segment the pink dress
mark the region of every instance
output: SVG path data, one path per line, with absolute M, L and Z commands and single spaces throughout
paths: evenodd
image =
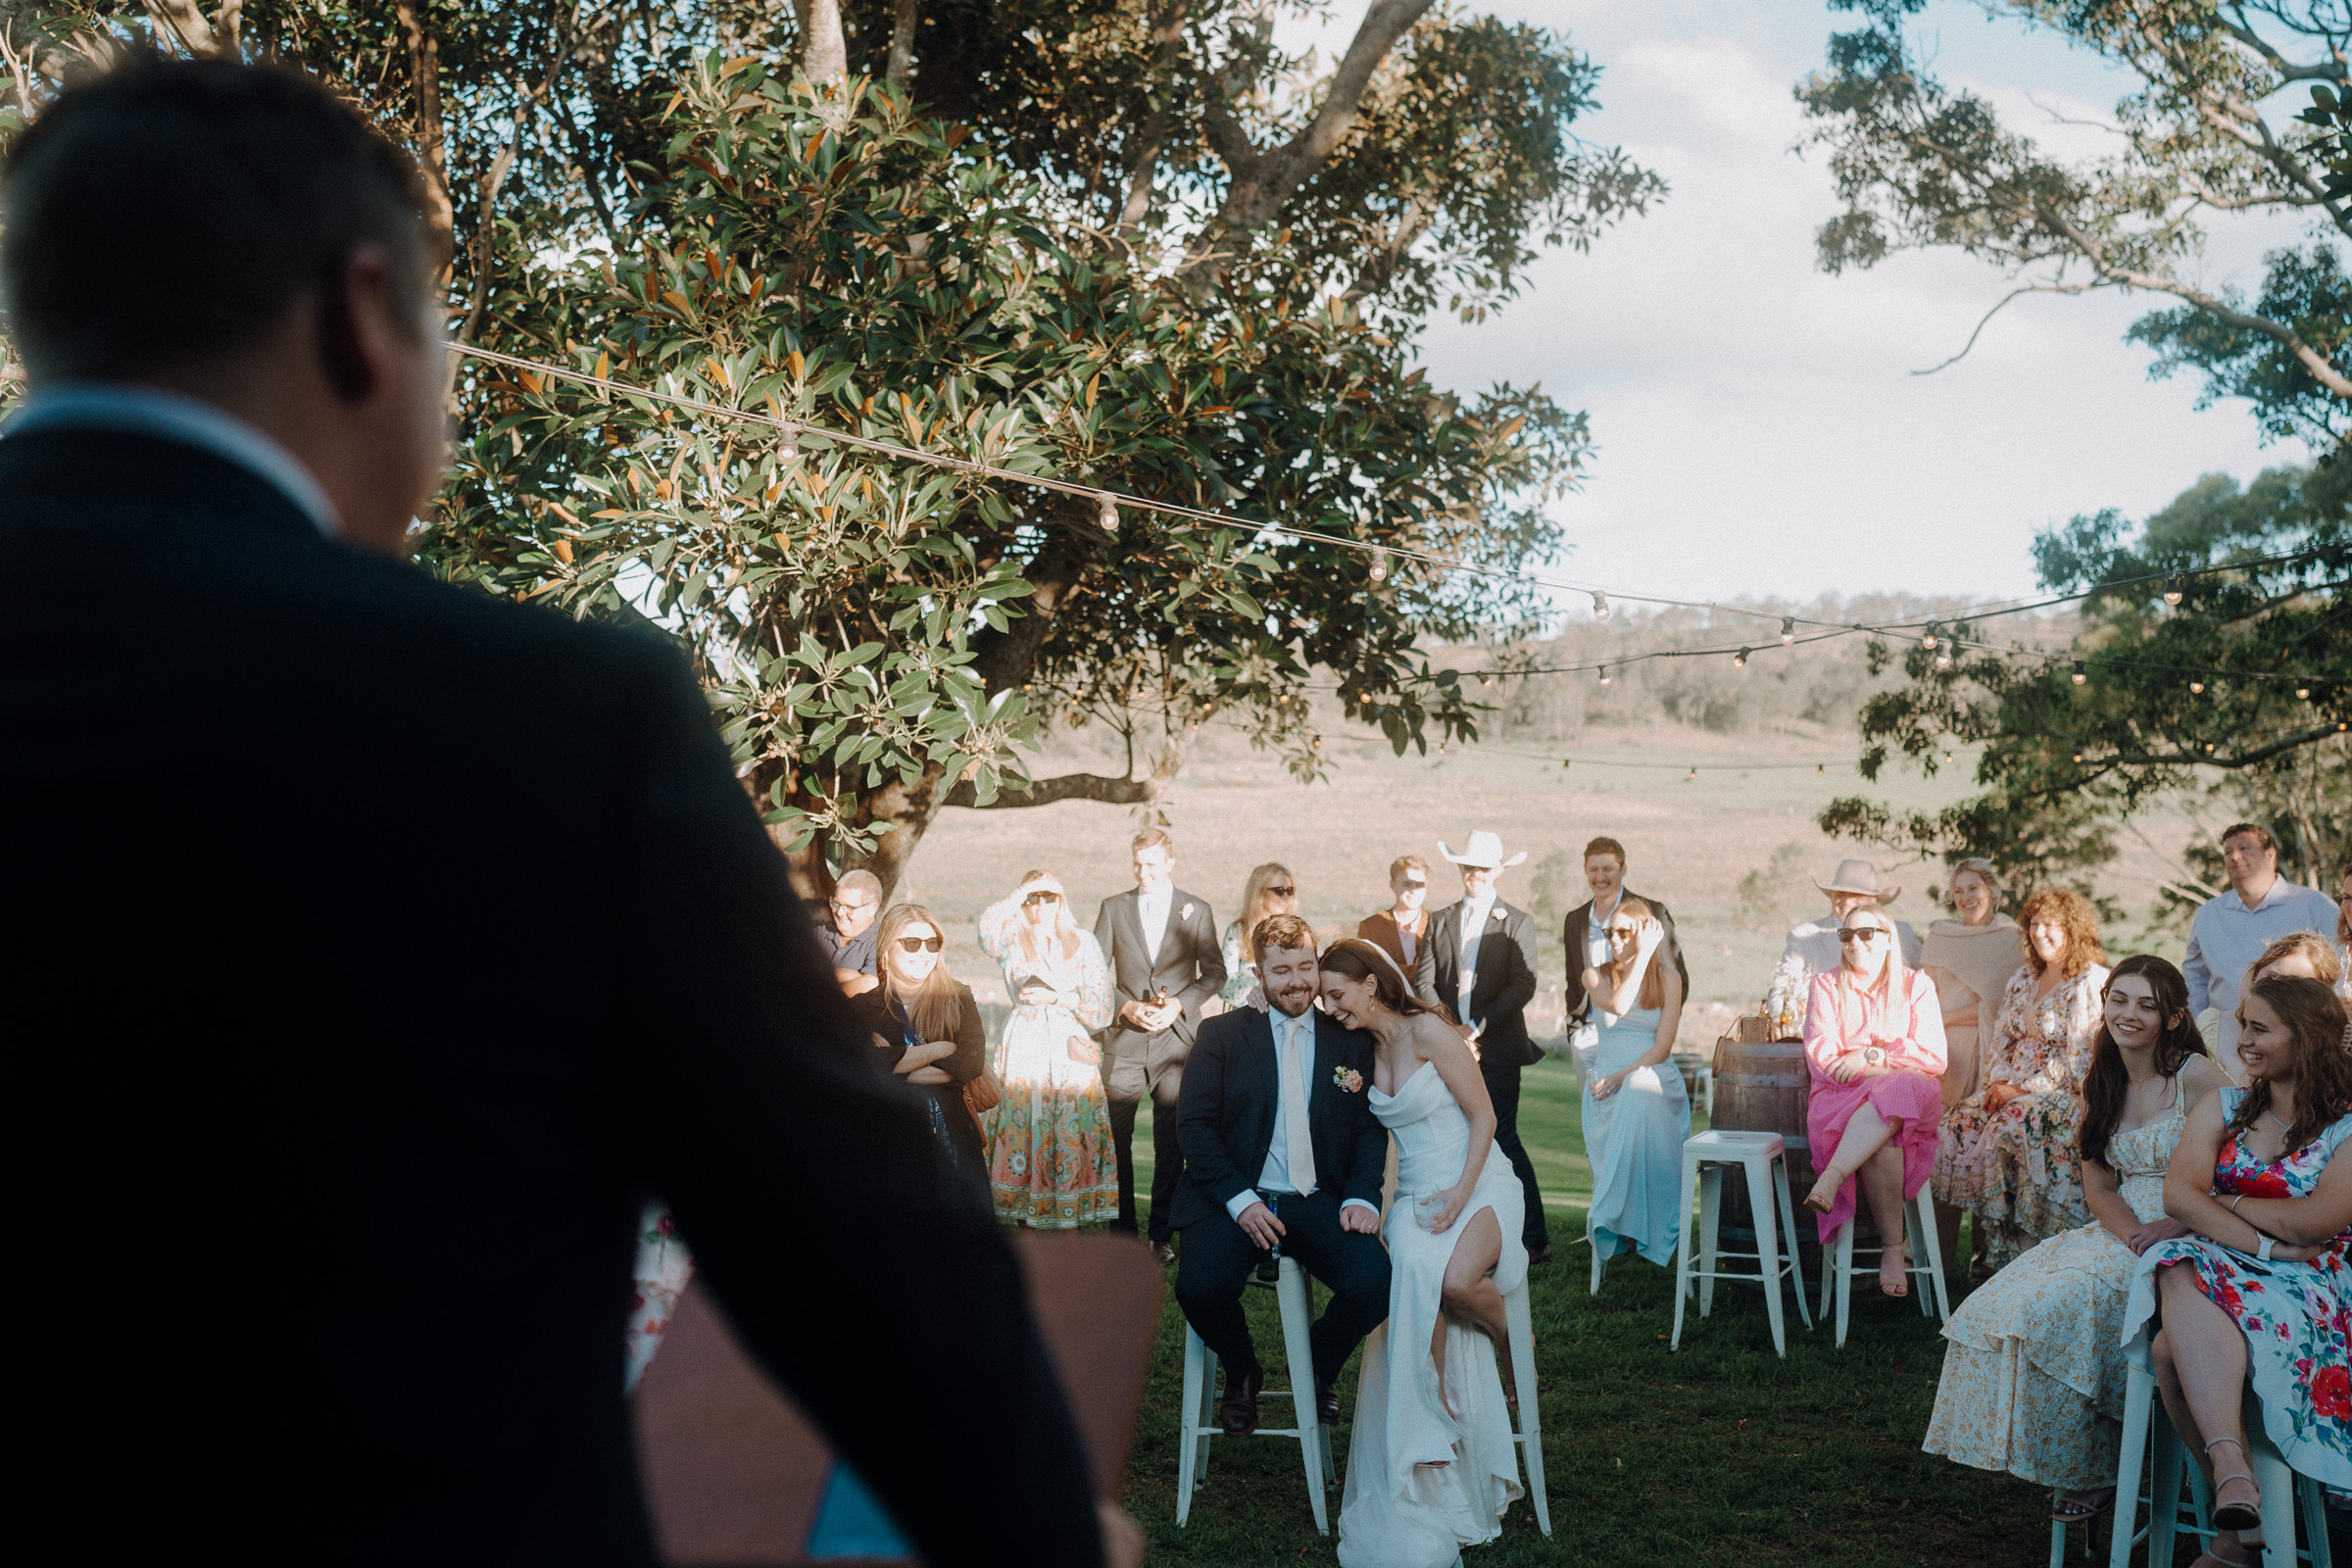
M 1845 1016 L 1840 1018 L 1839 971 L 1815 975 L 1810 983 L 1803 1043 L 1812 1077 L 1806 1117 L 1815 1170 L 1829 1168 L 1848 1121 L 1867 1102 L 1893 1130 L 1892 1143 L 1903 1151 L 1903 1196 L 1910 1200 L 1928 1180 L 1934 1165 L 1942 1109 L 1940 1080 L 1947 1063 L 1945 1036 L 1934 984 L 1922 970 L 1904 970 L 1908 1017 L 1886 1018 L 1888 1010 L 1877 992 L 1851 992 L 1844 997 Z M 1894 1071 L 1845 1084 L 1835 1082 L 1828 1069 L 1841 1053 L 1869 1046 L 1883 1047 Z M 1850 1176 L 1838 1191 L 1831 1210 L 1816 1220 L 1821 1238 L 1829 1242 L 1856 1209 L 1857 1182 Z

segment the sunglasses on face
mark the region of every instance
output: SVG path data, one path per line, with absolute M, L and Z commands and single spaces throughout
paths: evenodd
M 1840 928 L 1838 933 L 1840 944 L 1849 944 L 1857 942 L 1871 942 L 1881 939 L 1886 934 L 1884 928 L 1872 927 L 1868 928 Z
M 1403 891 L 1425 891 L 1429 885 L 1424 879 L 1406 879 L 1400 885 Z
M 836 900 L 831 901 L 831 906 L 835 911 L 846 914 L 858 912 L 873 906 L 870 903 L 855 903 Z
M 1296 896 L 1296 887 L 1287 885 L 1280 886 L 1269 886 L 1265 891 L 1270 896 L 1278 898 L 1290 898 Z
M 1050 890 L 1038 890 L 1027 895 L 1023 902 L 1025 906 L 1031 907 L 1059 903 L 1061 895 Z
M 910 955 L 921 952 L 940 953 L 944 947 L 944 938 L 938 935 L 927 937 L 901 936 L 898 940 L 898 944 L 902 950 Z

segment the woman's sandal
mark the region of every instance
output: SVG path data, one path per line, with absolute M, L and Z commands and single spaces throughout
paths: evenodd
M 1833 1172 L 1823 1172 L 1801 1202 L 1803 1206 L 1825 1215 L 1829 1213 L 1835 1205 L 1838 1194 L 1844 1184 L 1843 1176 L 1832 1181 Z
M 2078 1496 L 2063 1492 L 2054 1499 L 2050 1516 L 2054 1521 L 2071 1524 L 2096 1517 L 2113 1506 L 2115 1492 L 2114 1487 L 2105 1487 Z
M 1884 1296 L 1894 1298 L 1903 1298 L 1909 1296 L 1908 1273 L 1909 1261 L 1907 1248 L 1902 1246 L 1886 1250 L 1900 1259 L 1903 1265 L 1903 1272 L 1890 1283 L 1885 1269 L 1885 1254 L 1883 1250 L 1880 1273 L 1880 1287 Z
M 2240 1533 L 2259 1532 L 2262 1524 L 2260 1509 L 2261 1494 L 2251 1470 L 2227 1477 L 2216 1474 L 2214 1480 L 2215 1504 L 2213 1522 L 2216 1528 Z M 2241 1500 L 2224 1500 L 2222 1494 L 2225 1487 L 2241 1484 L 2254 1494 L 2251 1503 Z M 2212 1440 L 2205 1446 L 2209 1461 L 2211 1448 L 2220 1444 L 2229 1443 L 2245 1452 L 2245 1446 L 2238 1440 L 2223 1437 Z

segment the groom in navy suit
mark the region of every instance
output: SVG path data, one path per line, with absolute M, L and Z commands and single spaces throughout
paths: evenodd
M 1320 979 L 1313 933 L 1295 915 L 1263 919 L 1250 934 L 1269 1011 L 1247 1008 L 1204 1021 L 1187 1066 L 1177 1119 L 1186 1167 L 1171 1217 L 1185 1235 L 1175 1292 L 1189 1324 L 1230 1370 L 1220 1424 L 1229 1436 L 1254 1431 L 1263 1373 L 1240 1302 L 1251 1273 L 1268 1252 L 1279 1248 L 1333 1293 L 1310 1337 L 1319 1419 L 1338 1421 L 1337 1377 L 1349 1352 L 1389 1312 L 1390 1263 L 1378 1237 L 1387 1136 L 1366 1099 L 1375 1067 L 1373 1036 L 1343 1027 L 1312 1006 Z

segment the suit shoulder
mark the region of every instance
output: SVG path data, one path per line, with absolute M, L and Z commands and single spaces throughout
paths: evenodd
M 1250 1020 L 1257 1016 L 1252 1008 L 1223 1012 L 1200 1021 L 1196 1034 L 1196 1048 L 1215 1044 L 1221 1047 L 1247 1037 L 1250 1027 Z

